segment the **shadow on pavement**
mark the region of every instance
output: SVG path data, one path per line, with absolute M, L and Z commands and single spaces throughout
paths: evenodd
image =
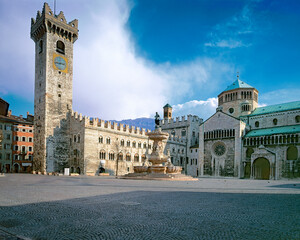
M 300 207 L 299 202 L 300 196 L 295 194 L 253 194 L 231 193 L 181 192 L 137 191 L 121 193 L 58 201 L 44 202 L 5 207 L 0 207 L 0 228 L 10 233 L 33 239 L 169 239 L 300 239 Z

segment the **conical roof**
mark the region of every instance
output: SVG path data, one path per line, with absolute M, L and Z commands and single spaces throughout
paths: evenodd
M 240 88 L 253 88 L 251 89 L 255 88 L 251 86 L 244 82 L 239 79 L 236 80 L 236 81 L 226 88 L 223 92 L 232 90 Z
M 172 108 L 171 105 L 167 104 L 162 108 Z

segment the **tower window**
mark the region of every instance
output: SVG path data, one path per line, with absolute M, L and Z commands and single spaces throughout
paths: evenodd
M 57 41 L 56 46 L 56 51 L 62 54 L 65 54 L 65 46 L 63 42 L 61 41 Z
M 295 118 L 296 123 L 300 123 L 300 116 L 298 114 Z
M 231 114 L 234 112 L 234 108 L 230 108 L 229 111 L 230 115 Z
M 273 119 L 273 124 L 276 125 L 277 125 L 278 120 L 276 119 L 277 118 Z
M 43 43 L 42 39 L 39 43 L 39 53 L 42 53 L 43 51 Z
M 58 97 L 61 97 L 61 94 L 58 94 Z
M 259 127 L 259 121 L 256 121 L 255 123 L 255 127 Z

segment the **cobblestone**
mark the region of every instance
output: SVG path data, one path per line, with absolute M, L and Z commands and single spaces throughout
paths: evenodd
M 177 182 L 121 180 L 109 177 L 81 177 L 48 176 L 17 174 L 8 174 L 0 180 L 0 239 L 127 239 L 300 239 L 300 181 L 263 181 L 228 179 L 201 179 L 195 182 Z

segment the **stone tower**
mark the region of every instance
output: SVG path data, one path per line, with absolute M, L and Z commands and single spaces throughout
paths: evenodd
M 167 104 L 163 107 L 164 113 L 164 119 L 171 119 L 172 117 L 172 107 L 168 104 Z
M 68 112 L 72 110 L 72 89 L 73 67 L 73 43 L 78 39 L 78 20 L 74 20 L 68 23 L 65 18 L 62 11 L 57 16 L 53 13 L 47 3 L 45 3 L 42 12 L 38 11 L 35 19 L 31 18 L 31 37 L 35 43 L 35 80 L 34 109 L 35 121 L 34 126 L 35 130 L 34 137 L 34 170 L 45 172 L 60 171 L 68 165 L 70 144 L 69 135 L 69 129 Z
M 235 117 L 238 118 L 241 116 L 247 115 L 257 108 L 258 102 L 258 90 L 244 82 L 239 79 L 239 76 L 237 76 L 237 80 L 229 86 L 221 93 L 218 96 L 218 109 L 222 109 L 222 111 Z

